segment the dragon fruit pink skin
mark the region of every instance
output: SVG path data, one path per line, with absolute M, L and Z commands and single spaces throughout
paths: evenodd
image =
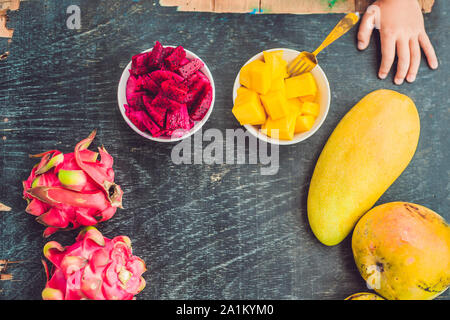
M 32 170 L 27 180 L 23 182 L 24 196 L 28 203 L 26 212 L 35 216 L 37 221 L 47 226 L 43 235 L 47 237 L 59 230 L 75 229 L 81 226 L 93 225 L 111 218 L 115 213 L 118 207 L 122 207 L 122 198 L 123 192 L 118 184 L 114 183 L 113 159 L 102 146 L 98 153 L 87 149 L 97 133 L 93 131 L 89 137 L 78 143 L 73 153 L 63 154 L 57 150 L 50 151 L 31 157 L 38 157 L 42 159 Z M 99 154 L 101 159 L 97 160 Z
M 146 270 L 145 262 L 132 254 L 131 240 L 125 236 L 119 236 L 112 239 L 105 238 L 95 227 L 87 227 L 80 232 L 73 245 L 63 248 L 58 242 L 52 241 L 47 243 L 43 248 L 44 255 L 53 265 L 51 275 L 45 261 L 42 261 L 47 275 L 47 284 L 41 295 L 44 300 L 79 300 L 83 299 L 100 300 L 128 300 L 135 299 L 135 295 L 142 291 L 146 284 L 142 275 Z

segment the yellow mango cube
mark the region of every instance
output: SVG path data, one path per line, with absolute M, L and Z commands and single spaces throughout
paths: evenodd
M 270 69 L 271 69 L 272 75 L 272 79 L 283 78 L 283 79 L 287 77 L 288 76 L 287 71 L 287 63 L 283 58 L 283 52 L 282 50 L 279 50 L 275 51 L 269 51 L 271 52 L 265 51 L 263 52 L 265 63 L 268 64 Z
M 260 60 L 255 60 L 241 68 L 240 75 L 240 84 L 247 88 L 257 92 L 261 94 L 266 94 L 269 90 L 271 86 L 272 74 L 269 65 Z
M 235 100 L 235 103 L 232 112 L 241 125 L 251 124 L 252 125 L 260 125 L 266 123 L 266 114 L 264 108 L 261 103 L 259 96 L 256 92 L 250 90 L 243 87 L 238 88 L 238 94 Z
M 317 92 L 317 88 L 315 80 L 311 73 L 308 72 L 295 77 L 289 78 L 285 80 L 286 90 L 286 95 L 287 99 L 306 96 L 315 96 Z
M 313 102 L 309 102 L 308 101 L 304 102 L 301 108 L 301 111 L 302 115 L 310 115 L 314 117 L 316 117 L 318 116 L 320 112 L 320 108 L 319 104 Z
M 316 96 L 310 95 L 308 96 L 303 96 L 299 98 L 302 102 L 314 102 L 316 100 Z
M 305 132 L 310 130 L 313 126 L 315 122 L 315 117 L 314 117 L 310 115 L 301 115 L 296 118 L 296 119 L 294 132 L 297 133 Z
M 279 78 L 273 79 L 272 80 L 271 87 L 269 91 L 270 92 L 282 90 L 284 97 L 285 95 L 285 83 L 284 78 L 280 77 Z
M 289 111 L 287 104 L 287 99 L 286 99 L 284 90 L 279 90 L 275 91 L 271 91 L 265 95 L 260 96 L 262 103 L 268 115 L 274 120 L 279 119 L 288 115 Z
M 301 114 L 302 105 L 303 105 L 299 98 L 293 98 L 288 100 L 287 101 L 288 105 L 289 113 L 296 118 L 298 116 Z
M 290 115 L 276 120 L 274 120 L 269 117 L 266 122 L 261 128 L 261 131 L 268 136 L 273 138 L 277 138 L 281 140 L 292 140 L 294 136 L 295 126 L 295 122 L 296 118 Z

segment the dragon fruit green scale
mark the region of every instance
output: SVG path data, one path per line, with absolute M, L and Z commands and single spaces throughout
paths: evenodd
M 81 231 L 73 245 L 66 247 L 61 246 L 58 242 L 52 241 L 46 244 L 43 251 L 46 258 L 53 264 L 52 273 L 50 274 L 46 262 L 43 262 L 47 277 L 47 283 L 45 288 L 42 292 L 42 299 L 47 300 L 79 300 L 83 299 L 98 300 L 131 300 L 144 289 L 146 283 L 142 275 L 146 270 L 146 266 L 143 260 L 132 254 L 131 240 L 125 236 L 119 236 L 112 239 L 105 238 L 95 227 L 87 227 Z
M 43 235 L 47 237 L 59 230 L 75 229 L 81 226 L 90 226 L 109 219 L 114 215 L 118 207 L 122 208 L 122 197 L 123 193 L 119 185 L 114 183 L 113 159 L 103 147 L 99 148 L 99 152 L 94 152 L 87 149 L 95 137 L 97 131 L 93 131 L 88 137 L 77 144 L 73 153 L 64 154 L 57 150 L 48 151 L 31 157 L 36 158 L 41 158 L 40 162 L 33 168 L 27 180 L 23 182 L 24 196 L 28 203 L 26 212 L 35 216 L 37 221 L 47 226 Z

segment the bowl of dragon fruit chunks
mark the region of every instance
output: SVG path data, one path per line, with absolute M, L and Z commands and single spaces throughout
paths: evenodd
M 209 117 L 213 108 L 215 97 L 215 89 L 212 74 L 204 62 L 195 54 L 185 49 L 181 46 L 164 46 L 157 41 L 152 49 L 147 50 L 134 56 L 123 72 L 119 83 L 118 94 L 118 101 L 120 110 L 124 119 L 133 130 L 147 139 L 160 142 L 172 142 L 181 140 L 193 134 L 202 127 Z

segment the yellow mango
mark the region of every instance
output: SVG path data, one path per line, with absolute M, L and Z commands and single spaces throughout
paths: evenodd
M 352 108 L 343 118 L 337 126 L 327 142 L 317 162 L 310 185 L 307 204 L 309 222 L 313 232 L 322 243 L 329 246 L 338 244 L 349 234 L 361 216 L 369 210 L 404 170 L 412 159 L 418 143 L 420 131 L 420 122 L 417 110 L 414 103 L 409 97 L 391 90 L 377 90 L 367 95 Z
M 292 140 L 294 136 L 295 122 L 295 117 L 289 115 L 289 116 L 284 117 L 277 120 L 273 120 L 273 119 L 269 117 L 266 122 L 261 128 L 261 131 L 265 134 L 271 137 L 280 139 L 281 140 Z
M 284 96 L 286 95 L 285 92 L 285 83 L 284 78 L 280 77 L 279 77 L 275 79 L 272 79 L 271 87 L 269 91 L 269 92 L 273 91 L 277 91 L 282 90 Z
M 287 99 L 298 97 L 307 96 L 315 96 L 317 92 L 317 86 L 314 78 L 310 72 L 294 77 L 292 77 L 285 80 L 286 90 L 286 95 Z
M 318 116 L 320 112 L 320 108 L 319 104 L 313 102 L 309 102 L 307 101 L 303 103 L 301 110 L 302 115 L 310 115 L 314 117 L 316 117 Z
M 305 132 L 310 130 L 314 125 L 315 121 L 315 117 L 310 115 L 300 115 L 296 117 L 295 130 L 294 132 L 297 133 Z
M 316 96 L 314 95 L 309 95 L 307 96 L 303 96 L 299 98 L 302 102 L 314 102 L 316 100 Z
M 271 69 L 272 75 L 272 79 L 283 78 L 283 79 L 287 77 L 288 76 L 287 71 L 287 63 L 283 58 L 283 52 L 282 50 L 279 50 L 275 51 L 271 51 L 269 52 L 265 51 L 263 52 L 265 63 L 268 64 L 270 69 Z
M 252 125 L 260 125 L 265 123 L 266 119 L 266 114 L 264 108 L 261 103 L 259 96 L 256 92 L 250 90 L 243 87 L 240 87 L 237 92 L 237 96 L 235 100 L 235 104 L 232 110 L 232 112 L 241 125 L 251 124 Z
M 301 114 L 302 104 L 302 102 L 297 98 L 294 98 L 287 100 L 288 108 L 290 114 L 295 117 L 295 118 Z
M 364 215 L 356 225 L 352 238 L 352 249 L 356 265 L 367 285 L 374 289 L 377 293 L 390 300 L 416 300 L 433 299 L 445 291 L 450 285 L 450 227 L 440 215 L 430 209 L 416 204 L 404 202 L 391 202 L 375 207 Z
M 269 90 L 271 86 L 272 75 L 270 67 L 267 64 L 260 60 L 255 60 L 242 67 L 240 73 L 240 84 L 247 88 L 257 92 L 261 94 L 266 94 Z
M 384 300 L 383 298 L 373 293 L 363 292 L 361 293 L 356 293 L 344 299 L 347 300 Z
M 289 112 L 286 98 L 283 90 L 276 91 L 271 91 L 265 95 L 260 96 L 262 103 L 267 113 L 273 120 L 277 120 L 288 115 Z

